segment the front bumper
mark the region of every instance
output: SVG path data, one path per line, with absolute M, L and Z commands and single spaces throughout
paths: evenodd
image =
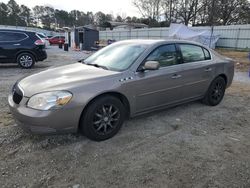
M 11 95 L 8 96 L 8 101 L 10 110 L 18 125 L 22 127 L 25 130 L 29 132 L 40 134 L 66 133 L 73 132 L 77 132 L 80 116 L 81 114 L 80 109 L 67 109 L 63 108 L 56 110 L 46 111 L 42 111 L 29 108 L 26 105 L 28 98 L 24 97 L 20 103 L 21 104 L 16 104 L 13 100 Z

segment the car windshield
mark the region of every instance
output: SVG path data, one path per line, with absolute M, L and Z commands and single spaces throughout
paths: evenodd
M 102 49 L 94 54 L 90 56 L 86 59 L 84 61 L 85 64 L 94 65 L 98 67 L 104 67 L 107 69 L 117 71 L 122 71 L 128 69 L 137 59 L 144 51 L 147 47 L 145 45 L 124 43 L 115 43 L 111 45 Z

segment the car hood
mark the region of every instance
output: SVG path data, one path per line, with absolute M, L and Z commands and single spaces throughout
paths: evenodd
M 35 94 L 47 91 L 66 90 L 72 88 L 80 83 L 80 85 L 89 84 L 98 81 L 98 78 L 102 79 L 105 77 L 112 77 L 121 74 L 121 73 L 91 66 L 78 63 L 73 64 L 50 69 L 29 76 L 23 79 L 19 82 L 19 86 L 23 89 L 25 97 L 30 97 Z

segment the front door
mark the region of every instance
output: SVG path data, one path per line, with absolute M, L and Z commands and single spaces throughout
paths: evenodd
M 182 66 L 183 65 L 179 64 L 180 59 L 180 55 L 176 49 L 175 44 L 167 44 L 169 45 L 164 45 L 157 48 L 148 56 L 144 62 L 149 61 L 157 61 L 161 64 L 159 70 L 146 71 L 142 72 L 136 72 L 135 79 L 133 82 L 133 86 L 135 93 L 136 109 L 136 113 L 140 113 L 144 111 L 147 111 L 152 109 L 170 104 L 175 103 L 181 99 L 182 75 L 181 77 L 182 71 Z

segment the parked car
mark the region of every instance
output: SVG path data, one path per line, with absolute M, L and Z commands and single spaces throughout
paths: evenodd
M 38 36 L 44 41 L 45 47 L 49 44 L 48 40 L 49 38 L 45 35 L 42 33 L 37 33 Z
M 48 39 L 47 36 L 46 36 L 42 33 L 37 33 L 37 34 L 40 38 L 44 40 Z
M 55 36 L 53 37 L 48 39 L 50 44 L 50 45 L 59 44 L 64 44 L 65 42 L 65 37 L 63 36 Z
M 45 50 L 45 44 L 43 40 L 34 32 L 18 30 L 8 30 L 0 29 L 0 63 L 18 63 L 19 66 L 23 68 L 31 68 L 35 63 L 36 62 L 45 60 L 47 58 L 47 54 Z
M 217 105 L 222 101 L 226 88 L 230 86 L 232 82 L 234 73 L 234 64 L 231 59 L 222 56 L 210 49 L 199 44 L 191 42 L 174 40 L 129 40 L 127 41 L 117 42 L 106 47 L 95 53 L 80 63 L 58 67 L 29 76 L 17 82 L 8 98 L 10 109 L 19 124 L 24 128 L 32 132 L 37 133 L 74 132 L 79 130 L 85 134 L 88 138 L 98 141 L 104 140 L 112 137 L 118 132 L 122 125 L 125 118 L 134 116 L 196 100 L 201 100 L 206 104 L 213 106 Z
M 53 37 L 52 35 L 48 35 L 46 40 L 48 40 Z

